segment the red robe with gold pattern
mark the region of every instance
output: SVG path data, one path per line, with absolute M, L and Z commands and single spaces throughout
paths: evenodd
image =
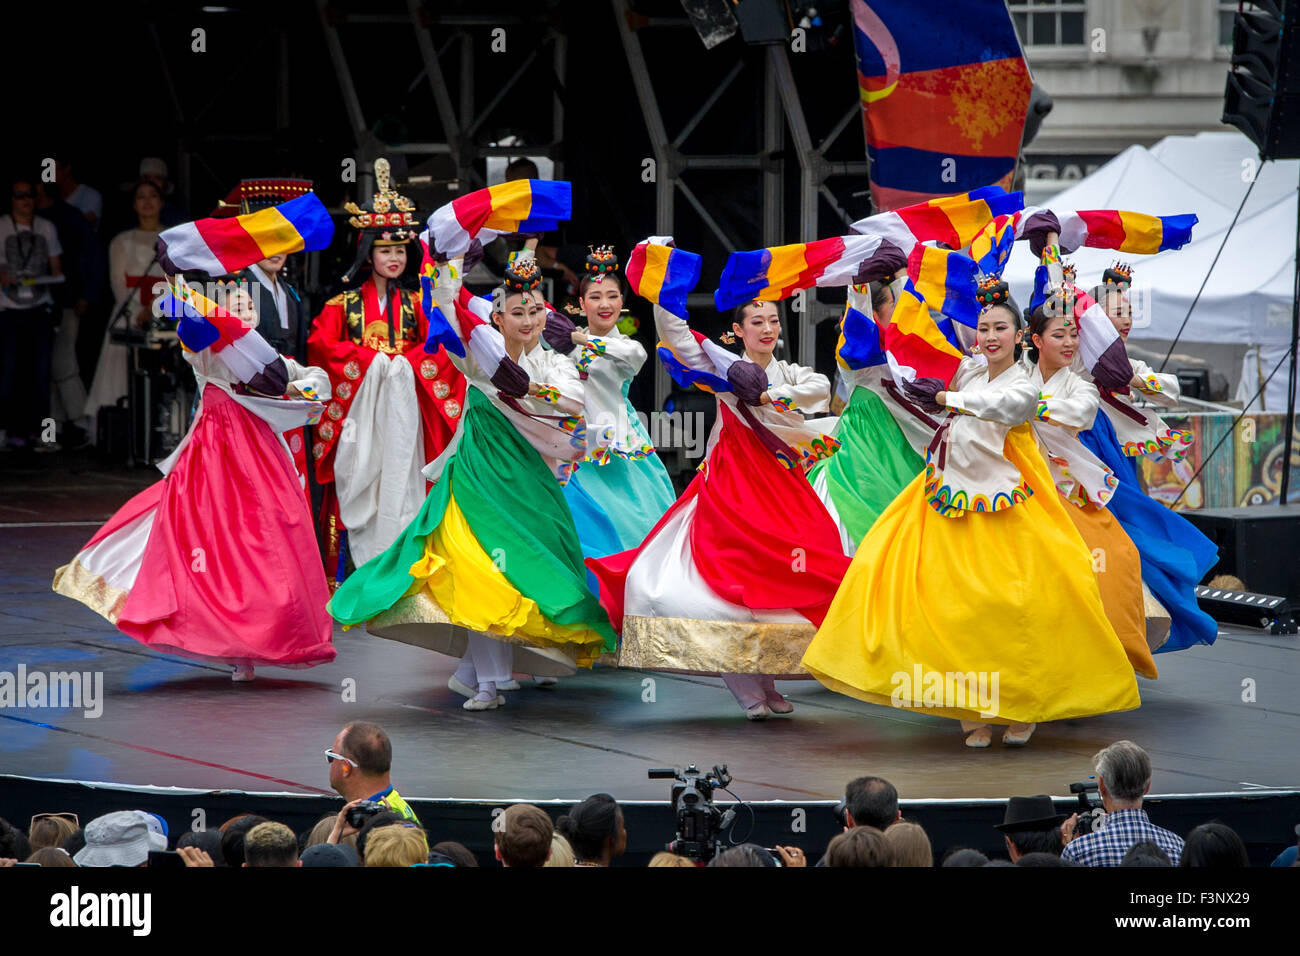
M 455 432 L 464 403 L 466 382 L 442 348 L 432 355 L 423 350 L 429 327 L 417 294 L 402 289 L 396 301 L 400 315 L 388 316 L 381 308 L 373 278 L 329 300 L 315 320 L 307 344 L 309 362 L 328 372 L 333 397 L 314 431 L 312 452 L 317 478 L 327 491 L 323 512 L 328 572 L 335 565 L 340 517 L 347 528 L 355 565 L 359 565 L 387 547 L 422 502 L 428 486 L 417 472 L 441 453 Z M 419 427 L 414 428 L 414 413 L 418 411 Z

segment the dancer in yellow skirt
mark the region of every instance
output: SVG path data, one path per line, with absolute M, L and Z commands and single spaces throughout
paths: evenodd
M 1101 405 L 1097 387 L 1070 369 L 1080 344 L 1072 294 L 1056 293 L 1034 310 L 1029 321 L 1029 330 L 1036 355 L 1029 379 L 1039 391 L 1034 430 L 1060 494 L 1069 504 L 1066 510 L 1093 557 L 1093 564 L 1106 613 L 1136 672 L 1153 680 L 1158 675 L 1147 639 L 1147 622 L 1138 550 L 1106 505 L 1119 484 L 1113 472 L 1078 440 L 1079 430 L 1091 427 Z
M 1002 742 L 1023 745 L 1038 722 L 1133 709 L 1140 703 L 1134 671 L 1104 611 L 1089 552 L 1069 516 L 1027 423 L 1036 415 L 1037 391 L 1015 359 L 1021 334 L 1016 310 L 1004 304 L 988 308 L 978 317 L 977 342 L 984 361 L 964 358 L 949 387 L 922 395 L 923 382 L 909 383 L 909 396 L 948 414 L 929 450 L 926 471 L 903 490 L 867 533 L 821 626 L 804 657 L 803 665 L 829 688 L 863 700 L 968 721 L 970 746 L 989 746 L 989 723 L 1010 725 Z

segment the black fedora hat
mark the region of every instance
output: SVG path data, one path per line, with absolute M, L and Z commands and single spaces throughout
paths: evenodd
M 1017 832 L 1029 830 L 1044 830 L 1054 826 L 1058 827 L 1068 818 L 1067 814 L 1056 813 L 1051 797 L 1047 795 L 1037 795 L 1030 797 L 1009 797 L 1003 823 L 994 826 L 1002 832 Z

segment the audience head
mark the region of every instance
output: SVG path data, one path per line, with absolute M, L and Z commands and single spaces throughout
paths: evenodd
M 1169 867 L 1173 865 L 1169 856 L 1154 841 L 1140 841 L 1131 846 L 1121 861 L 1120 866 L 1137 867 Z
M 889 827 L 883 833 L 890 855 L 889 865 L 896 867 L 932 867 L 934 863 L 932 846 L 927 835 L 922 827 L 914 823 L 901 821 Z
M 32 852 L 48 847 L 60 847 L 77 829 L 76 823 L 67 816 L 58 814 L 40 814 L 33 817 L 29 825 L 27 836 Z
M 589 797 L 557 821 L 556 828 L 568 841 L 574 852 L 576 862 L 608 866 L 613 859 L 625 851 L 627 838 L 622 811 L 612 796 L 606 793 L 599 793 Z
M 509 161 L 504 174 L 504 181 L 509 182 L 518 180 L 535 179 L 540 179 L 539 169 L 535 161 L 527 157 L 519 157 Z
M 543 866 L 550 854 L 554 829 L 551 819 L 542 809 L 530 804 L 516 804 L 509 807 L 494 820 L 494 837 L 496 858 L 506 867 L 530 868 Z
M 942 867 L 946 868 L 955 867 L 982 867 L 989 862 L 988 858 L 977 850 L 966 848 L 958 848 L 947 854 L 942 863 Z
M 880 777 L 864 776 L 853 780 L 846 786 L 845 801 L 849 827 L 866 826 L 883 831 L 901 818 L 898 806 L 898 793 L 894 785 Z
M 142 180 L 133 187 L 133 203 L 132 207 L 141 228 L 158 228 L 159 220 L 164 204 L 163 194 L 160 188 L 153 182 L 149 180 Z
M 245 864 L 245 842 L 247 833 L 261 823 L 269 822 L 265 817 L 249 814 L 235 818 L 222 826 L 221 853 L 228 867 L 239 868 Z
M 666 851 L 662 851 L 655 854 L 651 859 L 648 865 L 650 867 L 668 867 L 695 868 L 695 863 L 686 857 Z
M 1222 823 L 1216 821 L 1199 825 L 1187 835 L 1180 861 L 1180 867 L 1228 869 L 1249 867 L 1249 857 L 1243 840 L 1234 830 Z
M 386 733 L 378 725 L 362 722 L 348 723 L 338 734 L 330 749 L 335 756 L 328 757 L 330 785 L 347 800 L 366 797 L 388 787 L 392 756 L 391 743 Z
M 1062 858 L 1059 850 L 1055 852 L 1032 852 L 1019 856 L 1014 865 L 1025 867 L 1066 867 L 1076 865 Z
M 359 860 L 354 848 L 345 844 L 320 843 L 309 846 L 302 854 L 300 858 L 300 865 L 305 868 L 318 867 L 353 867 L 359 865 Z
M 553 833 L 550 856 L 542 866 L 547 867 L 573 867 L 575 863 L 573 851 L 570 845 L 563 835 L 557 832 Z
M 327 843 L 337 817 L 336 813 L 328 813 L 321 817 L 305 835 L 305 841 L 302 846 L 303 850 L 309 847 Z M 339 840 L 339 844 L 345 844 L 355 849 L 357 837 L 356 833 L 350 833 Z
M 1144 796 L 1150 788 L 1152 768 L 1148 755 L 1139 745 L 1127 740 L 1120 740 L 1100 751 L 1094 756 L 1094 767 L 1104 808 L 1109 812 L 1115 809 L 1140 808 Z
M 292 830 L 282 823 L 268 821 L 257 825 L 248 830 L 243 843 L 244 866 L 254 868 L 299 867 L 297 839 Z
M 767 849 L 752 843 L 746 843 L 729 848 L 714 856 L 708 863 L 707 867 L 740 867 L 753 868 L 774 867 L 778 866 L 777 861 Z
M 222 850 L 222 834 L 217 830 L 204 830 L 202 831 L 188 831 L 180 836 L 176 842 L 176 849 L 188 847 L 196 847 L 206 853 L 213 862 L 214 867 L 222 867 L 226 865 Z
M 36 198 L 35 189 L 32 181 L 25 178 L 19 178 L 11 181 L 10 205 L 10 212 L 17 219 L 24 222 L 29 222 L 34 215 L 36 204 Z
M 74 859 L 77 864 L 84 867 L 141 866 L 147 863 L 148 854 L 153 847 L 147 825 L 139 812 L 127 810 L 109 813 L 90 821 L 85 828 L 86 846 L 77 853 Z
M 83 829 L 79 828 L 62 844 L 62 848 L 71 855 L 75 856 L 85 845 L 85 837 Z
M 457 868 L 477 868 L 479 864 L 477 859 L 473 853 L 461 843 L 454 841 L 443 841 L 431 847 L 431 853 L 439 854 L 451 860 Z
M 60 847 L 46 846 L 35 851 L 24 862 L 32 863 L 45 867 L 76 867 L 76 863 L 68 853 Z
M 399 814 L 386 810 L 375 814 L 366 820 L 356 835 L 356 848 L 363 865 L 365 865 L 366 855 L 366 850 L 370 836 L 378 829 L 397 824 L 409 822 Z
M 830 867 L 884 867 L 892 865 L 892 856 L 889 843 L 885 839 L 884 833 L 872 826 L 858 825 L 838 835 L 831 840 L 825 855 L 825 866 Z
M 1046 853 L 1060 855 L 1063 848 L 1059 829 L 1068 816 L 1056 812 L 1052 799 L 1047 795 L 1037 795 L 1030 797 L 1011 797 L 1008 801 L 1003 822 L 995 827 L 1002 832 L 1011 861 L 1016 862 L 1024 855 L 1032 853 Z
M 20 860 L 24 860 L 31 854 L 32 850 L 27 835 L 4 819 L 0 817 L 0 858 L 10 858 Z
M 430 852 L 424 830 L 414 823 L 406 822 L 383 826 L 371 833 L 365 846 L 364 867 L 407 867 L 427 863 Z

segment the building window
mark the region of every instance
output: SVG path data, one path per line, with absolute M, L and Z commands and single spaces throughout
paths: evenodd
M 1081 47 L 1085 45 L 1085 31 L 1086 3 L 1075 0 L 1013 0 L 1008 4 L 1019 37 L 1023 47 Z
M 1218 42 L 1220 47 L 1230 49 L 1233 43 L 1233 29 L 1235 16 L 1238 11 L 1239 6 L 1246 12 L 1255 10 L 1255 4 L 1250 2 L 1240 4 L 1234 0 L 1227 2 L 1218 2 Z

